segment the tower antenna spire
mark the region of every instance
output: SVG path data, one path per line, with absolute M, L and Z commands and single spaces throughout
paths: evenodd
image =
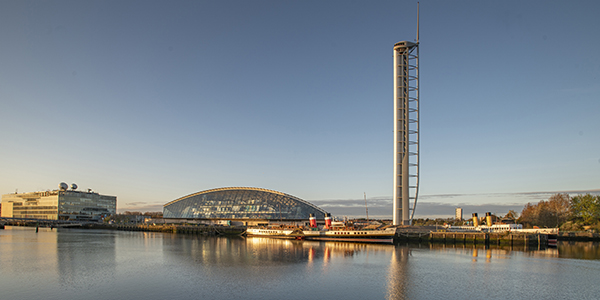
M 366 196 L 366 192 L 364 192 L 365 205 L 366 211 L 366 217 L 367 223 L 369 222 L 368 213 L 368 209 Z
M 417 33 L 416 38 L 418 44 L 419 42 L 419 2 L 417 2 Z

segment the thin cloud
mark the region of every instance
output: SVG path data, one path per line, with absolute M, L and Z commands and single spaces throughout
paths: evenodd
M 589 193 L 595 195 L 600 195 L 600 189 L 592 189 L 590 190 L 558 191 L 542 192 L 498 193 L 463 194 L 444 194 L 426 195 L 420 196 L 415 214 L 415 218 L 446 218 L 453 217 L 455 212 L 455 208 L 460 207 L 463 209 L 463 218 L 469 218 L 472 212 L 482 214 L 486 212 L 490 212 L 497 215 L 505 215 L 510 209 L 520 213 L 526 204 L 532 202 L 537 202 L 549 199 L 552 195 L 559 194 L 567 194 L 571 196 Z M 309 201 L 338 217 L 366 217 L 368 208 L 369 218 L 377 218 L 390 219 L 392 216 L 392 208 L 393 206 L 391 197 L 375 197 L 368 198 L 366 208 L 364 199 L 313 200 Z M 481 203 L 480 199 L 485 199 L 485 203 Z
M 415 214 L 415 218 L 445 218 L 454 217 L 455 207 L 461 207 L 463 211 L 463 217 L 468 218 L 474 212 L 481 214 L 489 212 L 499 215 L 505 215 L 510 209 L 520 213 L 525 204 L 549 199 L 553 195 L 560 193 L 572 196 L 589 193 L 593 195 L 600 195 L 600 189 L 585 190 L 540 192 L 500 193 L 460 194 L 446 194 L 424 195 L 420 196 Z M 308 200 L 312 203 L 325 210 L 334 216 L 341 217 L 365 218 L 368 210 L 369 218 L 386 219 L 391 219 L 393 203 L 391 197 L 379 196 L 367 198 L 366 207 L 364 198 L 360 199 L 342 199 Z M 164 203 L 132 202 L 125 203 L 117 209 L 119 213 L 127 211 L 154 212 L 162 212 Z M 486 199 L 484 204 L 473 199 Z
M 122 206 L 118 206 L 117 211 L 118 213 L 122 213 L 126 211 L 147 212 L 162 212 L 163 210 L 163 204 L 154 203 L 140 202 L 134 202 L 130 203 L 126 203 Z

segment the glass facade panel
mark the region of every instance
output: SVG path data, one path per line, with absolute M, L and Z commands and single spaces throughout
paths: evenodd
M 75 191 L 59 191 L 60 203 L 58 214 L 60 219 L 98 219 L 116 213 L 116 197 L 102 195 L 95 193 L 87 193 Z
M 310 203 L 293 196 L 274 191 L 256 188 L 224 188 L 204 191 L 177 199 L 164 205 L 163 218 L 192 219 L 256 219 L 307 220 L 312 213 L 318 220 L 325 217 L 325 211 Z

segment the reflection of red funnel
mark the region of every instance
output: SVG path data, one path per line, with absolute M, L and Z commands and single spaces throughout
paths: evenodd
M 308 256 L 308 261 L 311 262 L 314 260 L 315 255 L 315 251 L 312 247 L 309 249 Z

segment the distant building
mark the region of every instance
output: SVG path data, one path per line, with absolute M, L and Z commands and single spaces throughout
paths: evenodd
M 86 192 L 74 190 L 78 187 L 74 183 L 71 190 L 68 190 L 68 186 L 62 183 L 59 190 L 35 192 L 7 194 L 2 195 L 1 217 L 24 218 L 55 220 L 98 220 L 106 216 L 116 213 L 116 207 L 117 197 L 113 196 L 101 195 L 90 190 Z
M 463 220 L 463 209 L 459 207 L 458 206 L 455 210 L 455 218 L 458 220 Z
M 285 222 L 296 221 L 307 221 L 312 213 L 319 220 L 325 220 L 326 211 L 304 200 L 287 194 L 267 189 L 247 187 L 230 187 L 207 190 L 179 198 L 164 205 L 163 214 L 163 219 L 195 220 L 208 220 L 214 223 L 223 220 L 234 220 L 249 225 L 265 223 L 272 221 L 281 221 Z

